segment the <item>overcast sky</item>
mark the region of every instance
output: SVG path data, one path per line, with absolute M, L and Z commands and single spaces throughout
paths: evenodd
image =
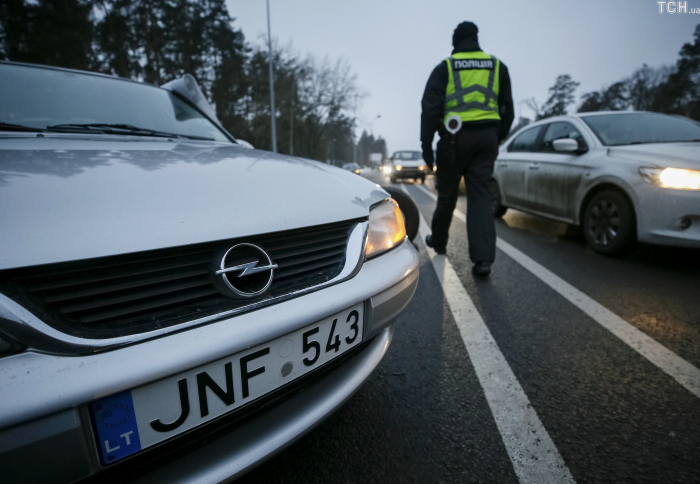
M 359 113 L 358 134 L 363 128 L 369 131 L 371 118 L 382 115 L 374 124 L 374 133 L 387 139 L 390 152 L 397 149 L 419 149 L 420 102 L 427 78 L 434 67 L 451 53 L 452 32 L 459 22 L 469 20 L 478 24 L 480 45 L 484 51 L 500 58 L 508 67 L 511 75 L 516 114 L 531 117 L 532 113 L 518 102 L 533 96 L 542 103 L 557 75 L 567 73 L 581 83 L 577 95 L 599 89 L 629 75 L 644 63 L 653 66 L 674 63 L 681 45 L 692 40 L 695 25 L 700 24 L 700 14 L 660 14 L 657 0 L 590 0 L 574 2 L 562 0 L 432 0 L 270 0 L 272 35 L 281 45 L 290 45 L 301 54 L 311 53 L 317 57 L 345 58 L 357 75 L 359 87 L 368 93 Z M 267 30 L 265 0 L 227 0 L 230 13 L 248 41 L 259 42 Z M 688 11 L 700 8 L 700 0 L 688 0 Z

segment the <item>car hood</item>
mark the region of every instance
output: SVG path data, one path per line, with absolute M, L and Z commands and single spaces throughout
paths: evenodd
M 646 162 L 661 167 L 669 167 L 695 169 L 700 169 L 700 143 L 696 142 L 688 142 L 686 143 L 658 143 L 626 146 L 614 147 L 609 148 L 609 154 L 634 159 L 638 161 Z
M 138 138 L 47 136 L 42 138 L 21 136 L 0 138 L 0 269 L 107 256 L 292 229 L 368 216 L 370 206 L 388 195 L 374 184 L 349 172 L 316 162 L 222 143 L 161 141 L 150 138 Z

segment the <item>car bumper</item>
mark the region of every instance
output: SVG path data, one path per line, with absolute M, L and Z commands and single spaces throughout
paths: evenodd
M 700 248 L 700 191 L 691 191 L 667 189 L 649 185 L 639 187 L 637 195 L 639 206 L 637 211 L 638 227 L 638 239 L 642 242 L 657 244 Z
M 309 389 L 287 400 L 254 420 L 206 446 L 198 449 L 164 467 L 159 468 L 137 479 L 134 483 L 217 483 L 235 479 L 292 443 L 307 433 L 346 402 L 369 376 L 381 360 L 389 346 L 393 332 L 393 324 L 382 330 L 365 349 Z
M 366 262 L 354 278 L 330 287 L 269 307 L 157 339 L 94 355 L 70 357 L 42 354 L 30 351 L 0 359 L 0 467 L 7 482 L 71 482 L 101 472 L 86 405 L 95 399 L 140 386 L 239 352 L 301 328 L 361 302 L 365 304 L 364 340 L 370 342 L 329 374 L 305 387 L 303 392 L 283 400 L 245 424 L 148 474 L 147 481 L 219 482 L 239 475 L 306 433 L 346 401 L 368 376 L 381 359 L 391 339 L 393 320 L 411 299 L 418 281 L 418 255 L 414 247 L 407 241 L 388 253 Z M 109 468 L 106 473 L 128 464 L 129 458 Z
M 408 178 L 414 178 L 412 179 L 422 178 L 426 176 L 426 172 L 418 170 L 410 170 L 404 169 L 400 171 L 392 171 L 391 176 L 397 178 L 401 179 Z

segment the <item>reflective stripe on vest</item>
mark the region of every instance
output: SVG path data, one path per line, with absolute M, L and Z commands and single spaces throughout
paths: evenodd
M 496 58 L 480 51 L 474 52 L 457 53 L 447 59 L 449 78 L 446 92 L 445 109 L 445 120 L 450 116 L 456 114 L 465 122 L 490 119 L 495 120 L 500 120 L 498 109 L 498 95 L 499 89 L 498 78 L 500 67 L 500 61 Z M 481 94 L 475 97 L 473 93 Z M 478 98 L 483 97 L 483 102 Z M 485 76 L 488 71 L 488 78 Z

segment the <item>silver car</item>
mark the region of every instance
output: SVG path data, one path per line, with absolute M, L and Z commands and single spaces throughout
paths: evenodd
M 420 151 L 396 151 L 391 158 L 392 164 L 390 174 L 390 181 L 395 184 L 397 180 L 404 179 L 411 179 L 417 182 L 419 180 L 424 184 L 427 173 L 427 166 Z
M 521 129 L 502 146 L 495 167 L 494 178 L 497 185 L 496 215 L 501 216 L 510 207 L 568 223 L 582 226 L 587 242 L 595 251 L 606 254 L 621 254 L 637 240 L 648 243 L 700 248 L 700 124 L 684 117 L 642 112 L 605 112 L 548 118 Z
M 68 483 L 87 478 L 90 482 L 221 482 L 234 478 L 302 436 L 350 398 L 381 360 L 391 341 L 394 319 L 414 295 L 419 273 L 418 253 L 407 240 L 400 210 L 386 192 L 361 177 L 326 164 L 252 149 L 224 131 L 191 75 L 159 88 L 115 77 L 11 63 L 0 63 L 0 468 L 1 482 Z

